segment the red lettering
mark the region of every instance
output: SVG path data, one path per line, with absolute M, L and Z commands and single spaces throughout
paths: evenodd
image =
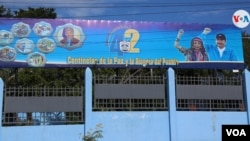
M 235 22 L 238 22 L 239 20 L 239 15 L 237 16 L 233 16 Z

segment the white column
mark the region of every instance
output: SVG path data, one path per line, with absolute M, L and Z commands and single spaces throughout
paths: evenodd
M 250 72 L 246 69 L 244 70 L 245 80 L 245 91 L 246 103 L 245 108 L 246 106 L 248 120 L 248 124 L 250 124 Z
M 2 112 L 3 107 L 3 103 L 4 91 L 4 84 L 2 79 L 0 77 L 0 141 L 2 141 L 2 135 L 3 137 L 2 132 L 2 117 L 3 119 L 2 115 L 3 111 Z
M 168 84 L 169 100 L 169 121 L 170 125 L 169 129 L 170 133 L 170 140 L 173 141 L 177 141 L 177 129 L 178 131 L 176 124 L 177 120 L 176 115 L 176 100 L 175 83 L 175 73 L 173 69 L 171 68 L 169 68 L 168 71 Z
M 84 128 L 85 126 L 84 132 L 86 136 L 86 132 L 89 131 L 90 128 L 94 128 L 92 126 L 92 72 L 90 68 L 86 68 L 85 73 L 85 110 L 84 108 L 85 112 L 85 123 Z

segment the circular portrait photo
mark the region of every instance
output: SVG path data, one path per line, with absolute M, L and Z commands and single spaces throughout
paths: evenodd
M 32 53 L 28 55 L 27 62 L 29 66 L 34 67 L 43 67 L 45 65 L 46 61 L 45 55 L 41 53 L 35 52 L 36 53 Z
M 83 32 L 82 31 L 81 27 L 73 25 L 74 24 L 65 24 L 65 25 L 57 27 L 55 32 L 54 35 L 55 40 L 57 45 L 61 47 L 63 47 L 69 50 L 70 50 L 81 47 L 83 44 L 84 39 L 85 41 L 85 36 Z
M 44 37 L 49 36 L 52 32 L 53 30 L 51 24 L 43 21 L 36 23 L 33 28 L 34 33 L 39 36 Z
M 11 29 L 11 33 L 12 32 L 14 36 L 22 38 L 27 37 L 28 37 L 31 31 L 30 27 L 29 25 L 22 22 L 18 22 L 20 23 L 13 24 Z
M 0 45 L 5 46 L 5 45 L 9 45 L 13 40 L 14 38 L 12 33 L 8 31 L 4 30 L 0 30 Z
M 23 54 L 27 54 L 33 52 L 35 46 L 32 40 L 26 39 L 28 38 L 22 38 L 24 39 L 20 39 L 16 41 L 15 47 L 17 51 Z
M 54 40 L 47 38 L 41 38 L 43 39 L 39 39 L 37 45 L 37 47 L 39 51 L 45 53 L 49 53 L 53 51 L 55 49 L 56 45 L 54 41 Z
M 6 62 L 10 61 L 14 61 L 16 58 L 16 56 L 17 54 L 15 49 L 11 47 L 7 46 L 6 46 L 0 49 L 0 61 L 6 61 Z

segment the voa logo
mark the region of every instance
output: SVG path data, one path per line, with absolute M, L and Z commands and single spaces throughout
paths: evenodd
M 228 136 L 247 136 L 245 130 L 243 129 L 238 130 L 240 129 L 226 129 L 226 132 Z
M 235 26 L 239 28 L 244 28 L 248 26 L 250 22 L 250 16 L 248 12 L 244 10 L 238 10 L 233 14 L 232 19 L 232 20 Z

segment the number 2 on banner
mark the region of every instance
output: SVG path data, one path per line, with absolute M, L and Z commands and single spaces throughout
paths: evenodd
M 135 48 L 135 46 L 137 43 L 139 39 L 139 35 L 140 36 L 138 31 L 134 29 L 129 29 L 125 31 L 124 36 L 126 38 L 131 38 L 130 42 L 131 44 L 131 48 L 129 52 L 132 53 L 139 53 L 140 51 L 140 49 L 139 48 Z M 131 37 L 132 35 L 132 39 Z

